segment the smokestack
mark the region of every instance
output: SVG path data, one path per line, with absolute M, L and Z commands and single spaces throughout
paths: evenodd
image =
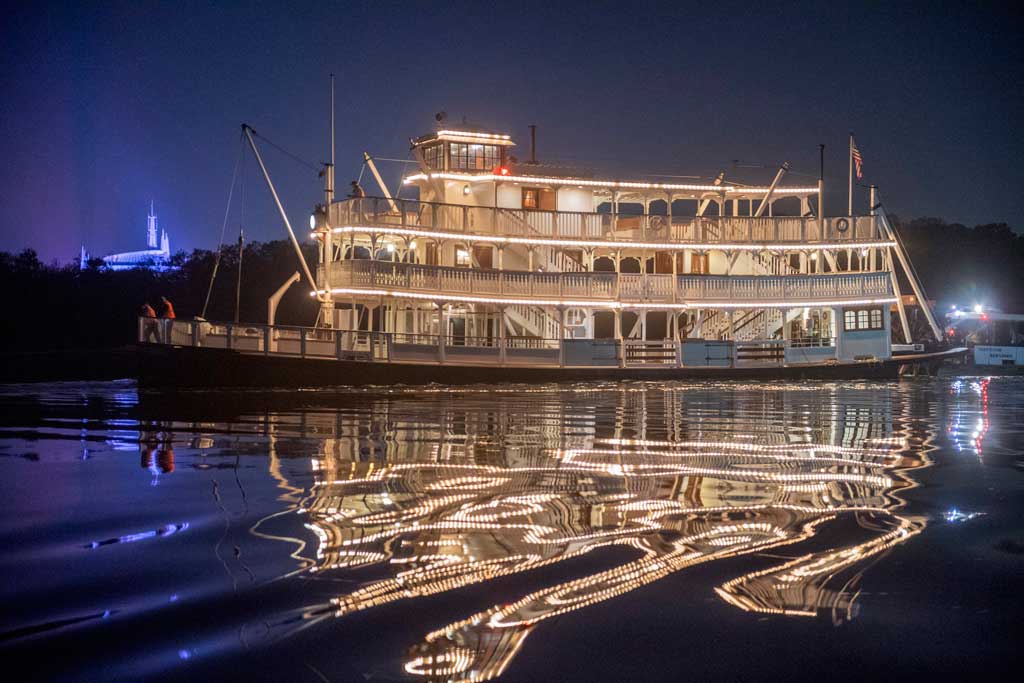
M 530 164 L 537 164 L 536 151 L 536 125 L 532 124 L 528 127 L 530 128 L 531 142 L 531 151 Z

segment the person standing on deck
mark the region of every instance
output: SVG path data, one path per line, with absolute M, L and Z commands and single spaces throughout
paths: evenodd
M 159 343 L 160 339 L 159 331 L 155 311 L 149 303 L 145 301 L 140 310 L 140 316 L 144 318 L 143 327 L 143 342 L 149 342 L 151 337 L 155 342 Z
M 166 296 L 161 296 L 161 300 L 162 304 L 160 313 L 160 317 L 166 321 L 163 323 L 164 331 L 164 339 L 165 343 L 169 343 L 171 341 L 170 337 L 171 329 L 171 321 L 175 319 L 176 317 L 173 305 Z

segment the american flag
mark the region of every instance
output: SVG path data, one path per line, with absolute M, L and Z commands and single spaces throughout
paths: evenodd
M 851 153 L 855 166 L 857 179 L 863 179 L 862 169 L 863 161 L 860 152 L 851 135 Z

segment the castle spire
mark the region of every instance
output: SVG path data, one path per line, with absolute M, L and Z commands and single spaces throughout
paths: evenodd
M 148 218 L 147 219 L 147 247 L 150 249 L 155 249 L 159 248 L 158 240 L 157 221 L 154 208 L 154 201 L 151 199 L 151 206 Z

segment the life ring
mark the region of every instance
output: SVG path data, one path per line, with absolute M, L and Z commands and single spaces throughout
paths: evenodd
M 840 218 L 836 223 L 836 228 L 839 233 L 846 233 L 850 226 L 848 218 Z

